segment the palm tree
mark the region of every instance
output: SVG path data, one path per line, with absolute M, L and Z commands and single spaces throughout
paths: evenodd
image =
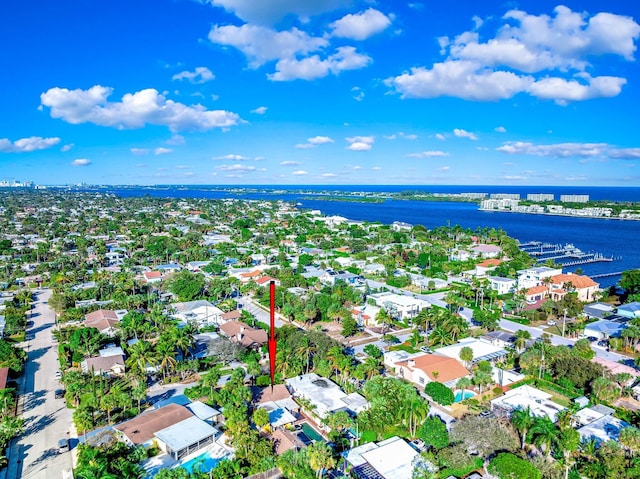
M 550 456 L 553 445 L 558 443 L 560 430 L 555 425 L 549 417 L 545 416 L 544 417 L 536 418 L 530 430 L 533 438 L 533 442 L 536 446 L 540 447 L 544 446 L 547 456 Z
M 310 466 L 316 473 L 318 478 L 323 477 L 325 469 L 332 469 L 335 465 L 335 461 L 333 457 L 331 448 L 323 441 L 317 441 L 307 448 L 307 452 Z
M 456 386 L 457 388 L 462 390 L 462 398 L 464 398 L 464 392 L 473 384 L 470 378 L 466 377 L 462 377 L 457 381 Z
M 177 363 L 175 356 L 175 351 L 174 346 L 166 342 L 162 341 L 156 345 L 155 351 L 157 355 L 157 360 L 163 374 L 163 380 L 167 379 L 166 378 L 166 373 L 172 371 L 175 367 Z
M 148 365 L 155 366 L 157 360 L 157 356 L 150 342 L 140 340 L 127 348 L 128 357 L 126 361 L 126 366 L 130 369 L 132 373 L 140 376 L 145 377 Z
M 514 344 L 518 352 L 522 352 L 524 349 L 528 340 L 532 337 L 529 331 L 524 329 L 520 329 L 516 331 Z
M 528 430 L 530 430 L 534 423 L 534 419 L 531 415 L 530 407 L 526 407 L 528 408 L 515 410 L 511 417 L 511 422 L 513 426 L 520 435 L 521 437 L 521 447 L 524 451 L 526 438 Z

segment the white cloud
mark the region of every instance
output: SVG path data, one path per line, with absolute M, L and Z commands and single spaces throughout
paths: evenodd
M 616 55 L 628 61 L 633 61 L 636 48 L 635 42 L 640 36 L 640 26 L 630 17 L 605 13 L 598 13 L 590 17 L 585 13 L 574 12 L 563 5 L 554 8 L 554 15 L 532 15 L 520 10 L 511 10 L 505 14 L 495 36 L 482 42 L 478 31 L 467 31 L 451 39 L 444 37 L 439 38 L 441 53 L 447 58 L 429 67 L 417 67 L 398 76 L 387 79 L 385 83 L 401 94 L 402 98 L 428 98 L 448 96 L 477 101 L 492 101 L 510 98 L 519 93 L 526 93 L 537 98 L 553 100 L 561 104 L 571 101 L 578 101 L 618 95 L 627 79 L 610 76 L 592 76 L 586 73 L 587 68 L 594 68 L 590 58 L 599 55 Z M 554 73 L 535 76 L 545 71 Z M 476 22 L 476 29 L 484 26 Z
M 221 171 L 238 172 L 251 172 L 257 170 L 254 166 L 238 164 L 231 165 L 222 165 L 215 167 L 215 170 Z
M 607 153 L 609 157 L 615 159 L 640 159 L 640 148 L 625 148 L 623 149 L 613 149 Z
M 215 160 L 219 160 L 238 161 L 245 161 L 250 160 L 250 158 L 242 155 L 234 154 L 227 154 L 227 155 L 215 157 L 211 159 Z
M 252 113 L 260 115 L 264 115 L 267 111 L 268 108 L 265 106 L 261 106 L 253 110 L 251 110 L 251 114 Z
M 47 149 L 59 144 L 60 138 L 55 137 L 47 138 L 33 136 L 16 140 L 13 142 L 6 138 L 0 140 L 0 152 L 13 153 L 21 153 Z
M 463 138 L 467 138 L 471 140 L 477 140 L 478 138 L 474 133 L 466 131 L 467 130 L 461 129 L 454 129 L 453 132 L 456 137 Z
M 300 163 L 295 161 L 291 161 L 287 160 L 288 161 L 284 161 L 280 162 L 280 166 L 299 166 L 300 164 Z
M 206 67 L 196 67 L 193 72 L 185 71 L 181 72 L 177 74 L 173 75 L 172 80 L 187 80 L 194 84 L 202 84 L 215 79 L 215 75 Z
M 154 149 L 154 154 L 156 155 L 160 155 L 167 154 L 173 152 L 173 149 L 160 147 L 158 147 Z
M 315 15 L 332 11 L 350 5 L 353 0 L 272 0 L 268 1 L 244 0 L 205 0 L 206 3 L 223 8 L 230 12 L 232 12 L 238 17 L 248 22 L 264 24 L 271 24 L 279 20 L 288 15 L 294 15 L 305 21 Z
M 242 119 L 235 113 L 222 110 L 208 110 L 202 105 L 189 106 L 169 100 L 155 89 L 147 89 L 132 93 L 125 94 L 120 102 L 110 102 L 106 99 L 114 92 L 112 88 L 96 85 L 87 90 L 69 90 L 65 88 L 52 88 L 41 94 L 41 104 L 50 108 L 50 113 L 53 118 L 60 118 L 72 124 L 91 123 L 102 126 L 116 127 L 122 129 L 142 128 L 147 124 L 168 126 L 172 131 L 183 130 L 206 130 L 214 128 L 227 128 L 235 125 Z
M 419 137 L 417 135 L 413 134 L 407 134 L 401 133 L 400 135 L 406 139 L 409 140 L 415 140 Z
M 245 24 L 241 26 L 228 25 L 222 26 L 214 26 L 209 34 L 209 41 L 218 44 L 232 46 L 244 53 L 248 60 L 250 68 L 256 68 L 269 61 L 286 58 L 293 58 L 297 55 L 305 55 L 329 45 L 328 39 L 318 37 L 312 37 L 295 27 L 290 30 L 278 32 L 270 28 L 256 25 Z
M 180 145 L 185 143 L 185 139 L 182 135 L 174 134 L 170 139 L 166 141 L 167 144 L 174 145 Z
M 438 150 L 429 150 L 431 151 L 427 151 L 416 153 L 412 153 L 407 155 L 407 156 L 415 158 L 424 158 L 441 157 L 445 157 L 449 155 L 449 153 Z
M 343 71 L 363 68 L 370 64 L 372 60 L 369 56 L 358 53 L 354 47 L 348 46 L 336 48 L 336 53 L 331 55 L 322 60 L 319 55 L 314 55 L 300 59 L 290 57 L 279 60 L 276 65 L 276 72 L 268 75 L 268 78 L 274 81 L 311 80 L 324 77 L 330 74 L 336 75 Z
M 366 151 L 371 150 L 372 146 L 375 141 L 375 136 L 356 136 L 354 137 L 348 137 L 344 139 L 349 143 L 348 149 L 354 151 Z
M 397 138 L 396 134 L 391 134 L 393 135 L 387 135 L 383 136 L 385 139 L 390 140 L 395 140 Z
M 334 140 L 329 137 L 325 136 L 314 136 L 316 137 L 308 138 L 307 142 L 314 145 L 318 145 L 330 143 L 334 143 Z
M 291 173 L 291 174 L 296 176 L 300 176 L 307 175 L 308 173 L 307 171 L 303 170 L 297 170 Z
M 371 168 L 372 170 L 377 171 L 381 170 L 382 168 L 378 166 L 375 166 Z
M 450 170 L 450 166 L 442 166 L 437 169 L 439 171 L 446 171 Z
M 84 158 L 80 158 L 72 161 L 71 164 L 73 166 L 87 166 L 92 163 L 91 162 L 89 159 Z
M 133 154 L 137 156 L 140 156 L 148 154 L 150 150 L 146 148 L 131 148 L 130 151 Z
M 365 95 L 364 91 L 359 87 L 356 86 L 351 89 L 352 93 L 353 91 L 353 96 L 354 100 L 358 101 L 362 101 L 364 99 Z
M 363 168 L 359 165 L 356 165 L 351 168 L 354 170 L 359 170 Z
M 510 154 L 520 154 L 547 157 L 564 158 L 577 156 L 578 157 L 588 157 L 597 156 L 605 153 L 607 149 L 607 144 L 601 143 L 564 143 L 545 145 L 537 145 L 530 142 L 507 142 L 496 150 Z
M 501 133 L 505 133 L 507 131 L 505 127 L 503 126 L 499 126 L 495 128 L 494 131 Z
M 337 37 L 347 38 L 355 40 L 364 40 L 385 30 L 391 23 L 391 19 L 381 12 L 372 8 L 370 8 L 362 12 L 355 14 L 348 14 L 331 24 L 330 27 L 332 30 L 331 35 Z
M 439 133 L 438 132 L 435 136 L 435 138 L 441 141 L 444 141 L 446 139 L 444 135 Z
M 175 168 L 178 169 L 188 169 L 191 168 L 187 165 L 176 165 Z
M 297 145 L 295 147 L 298 149 L 310 149 L 315 147 L 317 145 L 315 145 L 308 143 L 303 143 L 299 144 L 295 144 Z
M 62 152 L 67 152 L 71 150 L 75 146 L 72 142 L 71 144 L 67 144 L 62 146 L 61 149 Z
M 320 176 L 320 177 L 325 178 L 332 178 L 337 176 L 336 174 L 332 173 L 322 173 Z

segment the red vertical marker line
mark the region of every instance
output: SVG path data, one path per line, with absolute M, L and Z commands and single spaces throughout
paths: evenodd
M 268 341 L 268 349 L 270 365 L 270 374 L 272 391 L 275 381 L 276 348 L 277 347 L 275 336 L 275 282 L 270 280 L 270 335 Z

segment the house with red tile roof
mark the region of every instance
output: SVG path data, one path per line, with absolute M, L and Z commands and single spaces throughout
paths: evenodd
M 585 302 L 590 302 L 594 300 L 595 293 L 599 291 L 599 284 L 589 277 L 585 275 L 580 275 L 571 273 L 555 275 L 551 277 L 550 292 L 552 299 L 557 300 L 561 299 L 568 292 L 576 292 L 579 300 Z
M 416 356 L 395 363 L 394 368 L 397 375 L 420 386 L 424 387 L 428 382 L 439 382 L 446 385 L 453 386 L 461 378 L 471 374 L 458 360 L 449 357 L 436 354 L 425 354 Z
M 267 343 L 268 339 L 266 331 L 261 329 L 252 328 L 240 321 L 229 321 L 220 325 L 220 333 L 228 338 L 233 342 L 235 342 L 249 348 L 256 349 Z

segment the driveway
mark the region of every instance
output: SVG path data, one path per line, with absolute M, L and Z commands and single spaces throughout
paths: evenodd
M 34 323 L 27 331 L 27 340 L 25 344 L 28 355 L 24 373 L 19 382 L 20 395 L 18 408 L 25 420 L 25 431 L 23 435 L 12 441 L 7 451 L 8 467 L 3 470 L 4 475 L 0 474 L 0 478 L 13 479 L 48 479 L 62 477 L 63 470 L 72 469 L 72 457 L 71 452 L 58 453 L 58 440 L 62 438 L 70 439 L 73 448 L 77 444 L 72 429 L 72 411 L 66 408 L 65 399 L 54 399 L 55 390 L 61 388 L 61 384 L 53 377 L 59 368 L 56 346 L 52 346 L 52 329 L 55 323 L 55 313 L 47 304 L 52 290 L 39 290 L 34 294 L 35 301 L 27 319 Z

